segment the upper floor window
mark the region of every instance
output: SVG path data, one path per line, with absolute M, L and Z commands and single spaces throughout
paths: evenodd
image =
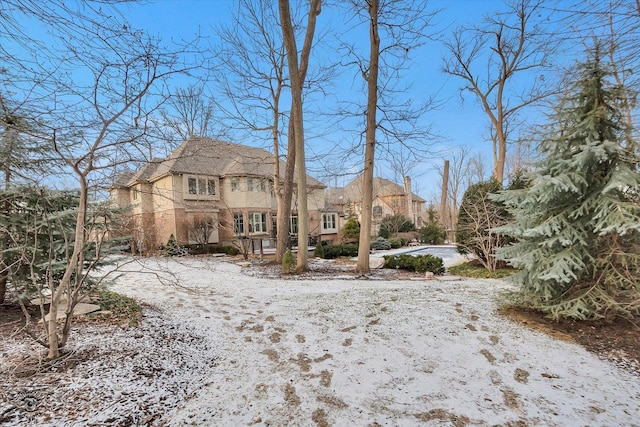
M 238 177 L 232 177 L 231 180 L 231 191 L 233 192 L 237 192 L 241 191 L 240 178 Z
M 134 189 L 132 193 L 132 199 L 134 200 L 138 200 L 139 196 L 139 190 L 135 189 Z
M 216 196 L 216 183 L 215 179 L 209 178 L 205 178 L 187 177 L 187 184 L 188 194 L 193 195 L 197 195 Z
M 323 213 L 322 216 L 322 229 L 325 231 L 335 231 L 337 228 L 337 214 L 335 213 Z
M 264 179 L 260 178 L 247 178 L 247 181 L 248 191 L 255 192 L 266 192 L 266 182 Z
M 381 217 L 383 213 L 382 206 L 373 206 L 372 211 L 374 217 Z
M 298 217 L 296 216 L 291 216 L 290 219 L 290 234 L 292 234 L 297 235 L 298 231 Z

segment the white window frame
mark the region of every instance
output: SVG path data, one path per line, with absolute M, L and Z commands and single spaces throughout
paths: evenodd
M 233 215 L 233 223 L 234 233 L 237 235 L 244 235 L 245 233 L 244 220 L 244 213 L 240 212 L 235 212 Z
M 250 177 L 248 178 L 247 179 L 247 187 L 248 191 L 253 192 L 266 192 L 266 183 L 264 179 L 262 178 Z
M 322 216 L 322 230 L 324 231 L 333 232 L 337 231 L 337 214 L 335 213 L 323 213 Z
M 231 188 L 231 192 L 238 192 L 242 191 L 241 181 L 239 177 L 231 177 L 230 182 Z
M 218 197 L 217 190 L 218 184 L 216 178 L 196 175 L 185 175 L 186 191 L 185 198 L 190 199 L 203 199 L 201 198 L 209 199 Z
M 268 230 L 267 229 L 267 216 L 266 212 L 249 212 L 249 222 L 248 220 L 249 227 L 249 234 L 266 234 Z
M 299 234 L 298 233 L 298 217 L 297 215 L 294 215 L 290 216 L 290 234 L 295 235 Z

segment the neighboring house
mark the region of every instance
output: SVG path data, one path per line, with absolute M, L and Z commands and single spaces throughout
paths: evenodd
M 389 180 L 382 178 L 373 178 L 372 224 L 372 234 L 377 234 L 383 217 L 401 214 L 410 219 L 418 229 L 424 225 L 425 207 L 425 200 L 411 192 L 411 181 L 410 177 L 405 177 L 403 187 Z M 328 203 L 337 206 L 343 213 L 345 217 L 356 216 L 361 222 L 362 208 L 362 174 L 343 188 L 331 188 L 326 192 Z
M 271 245 L 276 232 L 277 201 L 273 191 L 274 159 L 272 154 L 263 149 L 202 138 L 189 138 L 166 159 L 154 160 L 136 172 L 120 178 L 112 188 L 111 195 L 120 207 L 130 206 L 130 232 L 133 237 L 133 249 L 139 251 L 149 251 L 166 244 L 172 234 L 180 245 L 198 243 L 197 231 L 206 225 L 209 243 L 229 244 L 241 237 L 264 241 Z M 325 238 L 337 235 L 337 222 L 329 221 L 332 211 L 325 209 L 324 193 L 325 185 L 307 175 L 308 203 L 311 237 Z M 294 193 L 291 222 L 293 235 L 297 234 L 296 197 Z M 284 162 L 279 169 L 284 172 Z

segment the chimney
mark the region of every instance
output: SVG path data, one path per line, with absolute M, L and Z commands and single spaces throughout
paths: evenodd
M 411 179 L 408 175 L 404 179 L 404 190 L 406 199 L 407 207 L 406 215 L 410 221 L 415 224 L 415 220 L 413 214 L 412 198 L 411 183 Z

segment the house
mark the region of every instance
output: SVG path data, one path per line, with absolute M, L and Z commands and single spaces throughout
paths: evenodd
M 382 220 L 387 216 L 398 215 L 404 215 L 414 223 L 417 228 L 423 227 L 425 214 L 425 200 L 411 191 L 411 181 L 410 177 L 405 177 L 403 187 L 389 180 L 382 178 L 373 178 L 372 224 L 372 234 L 377 234 Z M 346 217 L 355 216 L 361 221 L 362 207 L 362 187 L 363 177 L 360 175 L 343 188 L 331 188 L 327 190 L 327 201 L 332 205 L 337 206 Z
M 134 249 L 140 251 L 149 251 L 166 244 L 172 234 L 178 243 L 182 245 L 201 243 L 203 231 L 208 243 L 230 244 L 240 238 L 253 240 L 271 246 L 276 233 L 277 200 L 274 193 L 273 179 L 274 173 L 274 159 L 272 154 L 263 149 L 205 138 L 191 138 L 183 142 L 167 159 L 154 160 L 128 176 L 122 176 L 112 187 L 111 195 L 120 207 L 129 206 L 130 226 Z M 311 237 L 332 240 L 338 234 L 337 211 L 325 207 L 324 193 L 325 185 L 307 175 L 308 206 Z M 291 222 L 293 236 L 297 233 L 296 197 L 294 193 Z M 284 172 L 284 162 L 280 162 L 280 170 Z

